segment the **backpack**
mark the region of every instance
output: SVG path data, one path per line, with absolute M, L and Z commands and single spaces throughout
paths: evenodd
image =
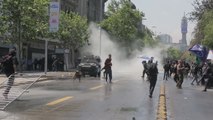
M 148 65 L 148 71 L 149 75 L 157 75 L 158 74 L 158 70 L 157 65 L 158 64 L 152 63 Z

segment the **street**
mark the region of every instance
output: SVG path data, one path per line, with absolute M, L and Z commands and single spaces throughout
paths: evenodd
M 173 80 L 163 81 L 161 72 L 158 77 L 158 81 L 152 98 L 148 97 L 149 82 L 141 78 L 140 75 L 131 76 L 132 73 L 118 73 L 114 72 L 113 77 L 113 83 L 111 84 L 105 82 L 105 80 L 99 80 L 99 78 L 91 77 L 82 78 L 81 82 L 71 79 L 60 79 L 43 81 L 35 83 L 29 90 L 29 92 L 24 94 L 10 105 L 3 111 L 0 112 L 0 119 L 3 120 L 130 120 L 134 117 L 138 120 L 154 120 L 157 118 L 160 88 L 163 83 L 166 87 L 166 95 L 167 119 L 172 120 L 199 120 L 203 119 L 207 120 L 211 120 L 213 115 L 211 111 L 213 107 L 212 103 L 213 91 L 203 92 L 201 86 L 190 86 L 190 80 L 184 80 L 183 89 L 177 89 Z M 20 89 L 25 85 L 19 85 Z

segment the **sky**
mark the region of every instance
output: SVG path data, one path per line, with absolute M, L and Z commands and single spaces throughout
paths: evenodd
M 185 13 L 187 18 L 189 16 L 188 14 L 193 11 L 193 7 L 192 4 L 194 0 L 130 0 L 136 5 L 137 9 L 138 9 L 144 13 L 145 13 L 145 19 L 147 20 L 143 20 L 143 24 L 144 24 L 155 33 L 158 35 L 159 34 L 167 34 L 171 35 L 172 38 L 174 43 L 178 43 L 181 38 L 181 27 L 180 29 L 181 24 L 181 20 Z M 193 37 L 193 35 L 192 33 L 196 24 L 195 22 L 188 21 L 188 28 L 187 39 L 187 43 L 188 45 L 190 41 Z M 107 4 L 112 0 L 108 0 L 108 1 L 106 4 L 107 7 Z

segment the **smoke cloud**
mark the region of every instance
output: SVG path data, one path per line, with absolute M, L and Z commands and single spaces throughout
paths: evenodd
M 126 56 L 125 50 L 122 49 L 124 48 L 120 48 L 119 45 L 118 45 L 110 39 L 109 34 L 107 34 L 103 29 L 99 30 L 101 29 L 96 25 L 93 23 L 91 23 L 89 28 L 91 34 L 89 40 L 89 45 L 85 46 L 81 51 L 82 52 L 81 55 L 92 54 L 98 56 L 100 56 L 102 60 L 102 67 L 104 66 L 104 62 L 105 60 L 108 56 L 110 53 L 112 56 L 112 65 L 113 77 L 118 76 L 120 76 L 124 74 L 129 74 L 133 75 L 129 77 L 135 77 L 140 78 L 142 74 L 143 67 L 142 64 L 142 59 L 139 57 L 141 56 L 145 56 L 154 57 L 154 61 L 158 61 L 158 69 L 161 65 L 162 55 L 161 53 L 162 47 L 160 48 L 144 48 L 143 51 L 140 51 L 136 50 L 132 52 L 132 56 L 129 58 L 124 57 Z

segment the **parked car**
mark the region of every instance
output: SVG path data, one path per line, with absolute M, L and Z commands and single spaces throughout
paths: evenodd
M 89 55 L 88 56 L 84 56 L 81 60 L 80 65 L 79 63 L 78 68 L 81 72 L 82 76 L 88 75 L 91 76 L 98 77 L 96 76 L 100 77 L 101 63 L 100 65 L 101 60 L 99 56 Z

